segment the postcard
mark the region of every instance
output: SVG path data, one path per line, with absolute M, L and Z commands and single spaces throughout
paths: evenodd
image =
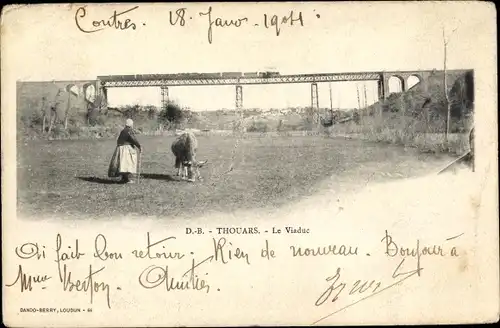
M 495 6 L 487 2 L 363 2 L 134 3 L 9 5 L 3 8 L 1 32 L 2 234 L 2 291 L 4 325 L 12 327 L 282 326 L 448 324 L 498 322 L 499 299 L 497 39 Z

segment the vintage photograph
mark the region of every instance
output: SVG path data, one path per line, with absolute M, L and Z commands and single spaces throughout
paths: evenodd
M 371 183 L 439 174 L 462 167 L 474 169 L 474 70 L 467 67 L 459 69 L 405 70 L 362 72 L 329 72 L 303 73 L 299 65 L 296 72 L 281 73 L 279 68 L 254 72 L 183 72 L 164 74 L 99 75 L 90 80 L 17 81 L 18 162 L 18 209 L 20 217 L 60 216 L 67 220 L 129 215 L 165 217 L 178 216 L 186 217 L 214 211 L 229 212 L 237 209 L 272 208 L 296 201 L 329 186 L 324 181 L 349 189 Z M 123 67 L 122 71 L 130 71 L 130 67 Z
M 133 3 L 13 5 L 2 10 L 2 230 L 4 323 L 10 327 L 201 326 L 375 325 L 481 323 L 499 320 L 497 137 L 496 10 L 487 2 L 358 2 L 215 3 Z

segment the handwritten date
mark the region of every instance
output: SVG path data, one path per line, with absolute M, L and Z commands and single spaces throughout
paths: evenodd
M 214 12 L 213 8 L 210 6 L 206 12 L 199 12 L 198 16 L 206 19 L 207 27 L 207 37 L 209 44 L 212 44 L 214 31 L 217 28 L 221 29 L 228 28 L 239 28 L 250 23 L 249 17 L 237 17 L 225 18 L 221 16 L 217 16 Z M 265 14 L 263 15 L 262 26 L 258 23 L 254 23 L 254 27 L 263 26 L 267 29 L 274 29 L 276 36 L 279 36 L 284 26 L 292 26 L 296 25 L 302 27 L 304 26 L 304 20 L 302 12 L 295 13 L 292 9 L 287 15 Z M 175 11 L 176 12 L 170 11 L 169 16 L 169 21 L 172 26 L 187 26 L 187 8 L 180 8 Z
M 124 30 L 136 30 L 138 24 L 129 18 L 125 18 L 126 14 L 138 9 L 139 5 L 123 11 L 114 10 L 110 16 L 105 18 L 90 19 L 85 6 L 77 8 L 74 17 L 75 25 L 79 31 L 88 34 L 93 33 L 107 29 Z M 206 11 L 198 12 L 198 17 L 206 20 L 207 30 L 207 37 L 209 44 L 212 44 L 214 31 L 216 28 L 220 29 L 239 28 L 250 23 L 250 19 L 244 16 L 228 18 L 216 15 L 211 5 Z M 263 14 L 262 20 L 252 25 L 256 27 L 261 26 L 267 29 L 273 29 L 276 36 L 280 36 L 284 26 L 304 26 L 304 19 L 302 11 L 297 13 L 292 10 L 287 15 L 267 14 Z M 194 18 L 188 15 L 187 8 L 179 8 L 168 13 L 168 21 L 171 26 L 188 27 L 188 21 Z M 315 16 L 319 18 L 320 14 Z M 143 22 L 142 25 L 147 25 Z

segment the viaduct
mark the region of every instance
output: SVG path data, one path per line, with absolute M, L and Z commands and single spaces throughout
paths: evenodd
M 213 73 L 149 74 L 127 75 L 116 75 L 98 76 L 96 80 L 74 81 L 19 82 L 18 83 L 18 104 L 20 104 L 20 97 L 33 93 L 39 93 L 42 88 L 47 95 L 47 90 L 51 88 L 59 95 L 63 89 L 68 93 L 67 107 L 69 108 L 71 103 L 79 106 L 92 104 L 99 94 L 105 105 L 107 101 L 107 92 L 108 88 L 125 87 L 160 87 L 162 106 L 169 100 L 169 88 L 177 86 L 222 85 L 235 85 L 235 101 L 236 109 L 241 109 L 243 105 L 243 85 L 309 83 L 311 87 L 311 107 L 319 110 L 318 93 L 317 83 L 326 82 L 367 81 L 378 81 L 378 99 L 385 99 L 390 95 L 389 79 L 397 78 L 400 82 L 402 92 L 408 90 L 410 77 L 417 77 L 418 83 L 426 91 L 429 77 L 438 74 L 442 75 L 443 71 L 433 70 L 417 70 L 415 71 L 384 71 L 364 72 L 303 74 L 283 75 L 276 72 L 244 73 L 239 72 Z M 447 70 L 448 74 L 461 73 L 469 70 Z M 70 90 L 77 96 L 75 100 L 71 100 Z M 48 96 L 41 97 L 44 101 Z

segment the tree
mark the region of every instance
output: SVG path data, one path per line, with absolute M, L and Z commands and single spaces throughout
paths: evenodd
M 451 109 L 451 117 L 461 118 L 472 110 L 472 105 L 474 100 L 473 89 L 473 81 L 472 72 L 468 71 L 463 75 L 458 78 L 455 82 L 450 91 Z
M 184 112 L 179 105 L 172 101 L 169 101 L 166 106 L 160 113 L 158 116 L 158 120 L 161 125 L 168 123 L 173 124 L 177 124 L 181 123 L 181 122 L 184 117 Z
M 87 124 L 90 125 L 94 125 L 98 116 L 105 107 L 106 109 L 105 97 L 100 94 L 95 97 L 94 103 L 87 101 Z
M 134 120 L 138 117 L 139 114 L 141 109 L 139 105 L 137 104 L 131 106 L 129 105 L 125 106 L 125 110 L 122 111 L 123 115 L 127 118 Z
M 42 133 L 43 135 L 46 131 L 46 123 L 47 119 L 46 114 L 46 98 L 44 97 L 42 97 L 41 113 L 42 117 Z
M 360 116 L 358 112 L 359 111 L 354 111 L 352 117 L 354 122 L 359 125 L 360 123 Z
M 445 31 L 443 26 L 442 33 L 443 37 L 444 53 L 444 58 L 443 63 L 444 67 L 443 72 L 444 70 L 444 88 L 445 102 L 447 111 L 446 122 L 446 129 L 445 138 L 446 142 L 448 141 L 450 126 L 451 108 L 451 104 L 449 99 L 447 81 L 447 46 L 449 42 L 449 38 L 447 39 L 445 35 Z M 456 27 L 451 33 L 450 36 L 456 31 Z
M 70 113 L 71 107 L 71 101 L 72 97 L 71 96 L 72 94 L 77 97 L 78 97 L 78 91 L 73 92 L 72 88 L 76 86 L 73 84 L 68 84 L 65 89 L 65 90 L 67 94 L 67 104 L 64 116 L 64 130 L 66 130 L 68 125 L 68 118 Z
M 68 123 L 68 118 L 70 110 L 71 102 L 71 94 L 72 93 L 68 92 L 68 96 L 67 105 L 65 113 L 64 124 L 64 128 L 66 131 Z
M 144 107 L 145 111 L 147 111 L 148 115 L 148 119 L 149 119 L 153 120 L 157 118 L 158 111 L 156 107 L 152 105 L 148 105 Z
M 277 130 L 279 132 L 283 130 L 284 126 L 283 120 L 281 118 L 278 123 Z
M 60 97 L 64 90 L 60 89 L 59 89 L 54 99 L 54 101 L 49 107 L 49 123 L 48 132 L 49 136 L 52 130 L 52 129 L 59 119 L 58 112 L 57 110 L 61 102 L 61 101 Z

